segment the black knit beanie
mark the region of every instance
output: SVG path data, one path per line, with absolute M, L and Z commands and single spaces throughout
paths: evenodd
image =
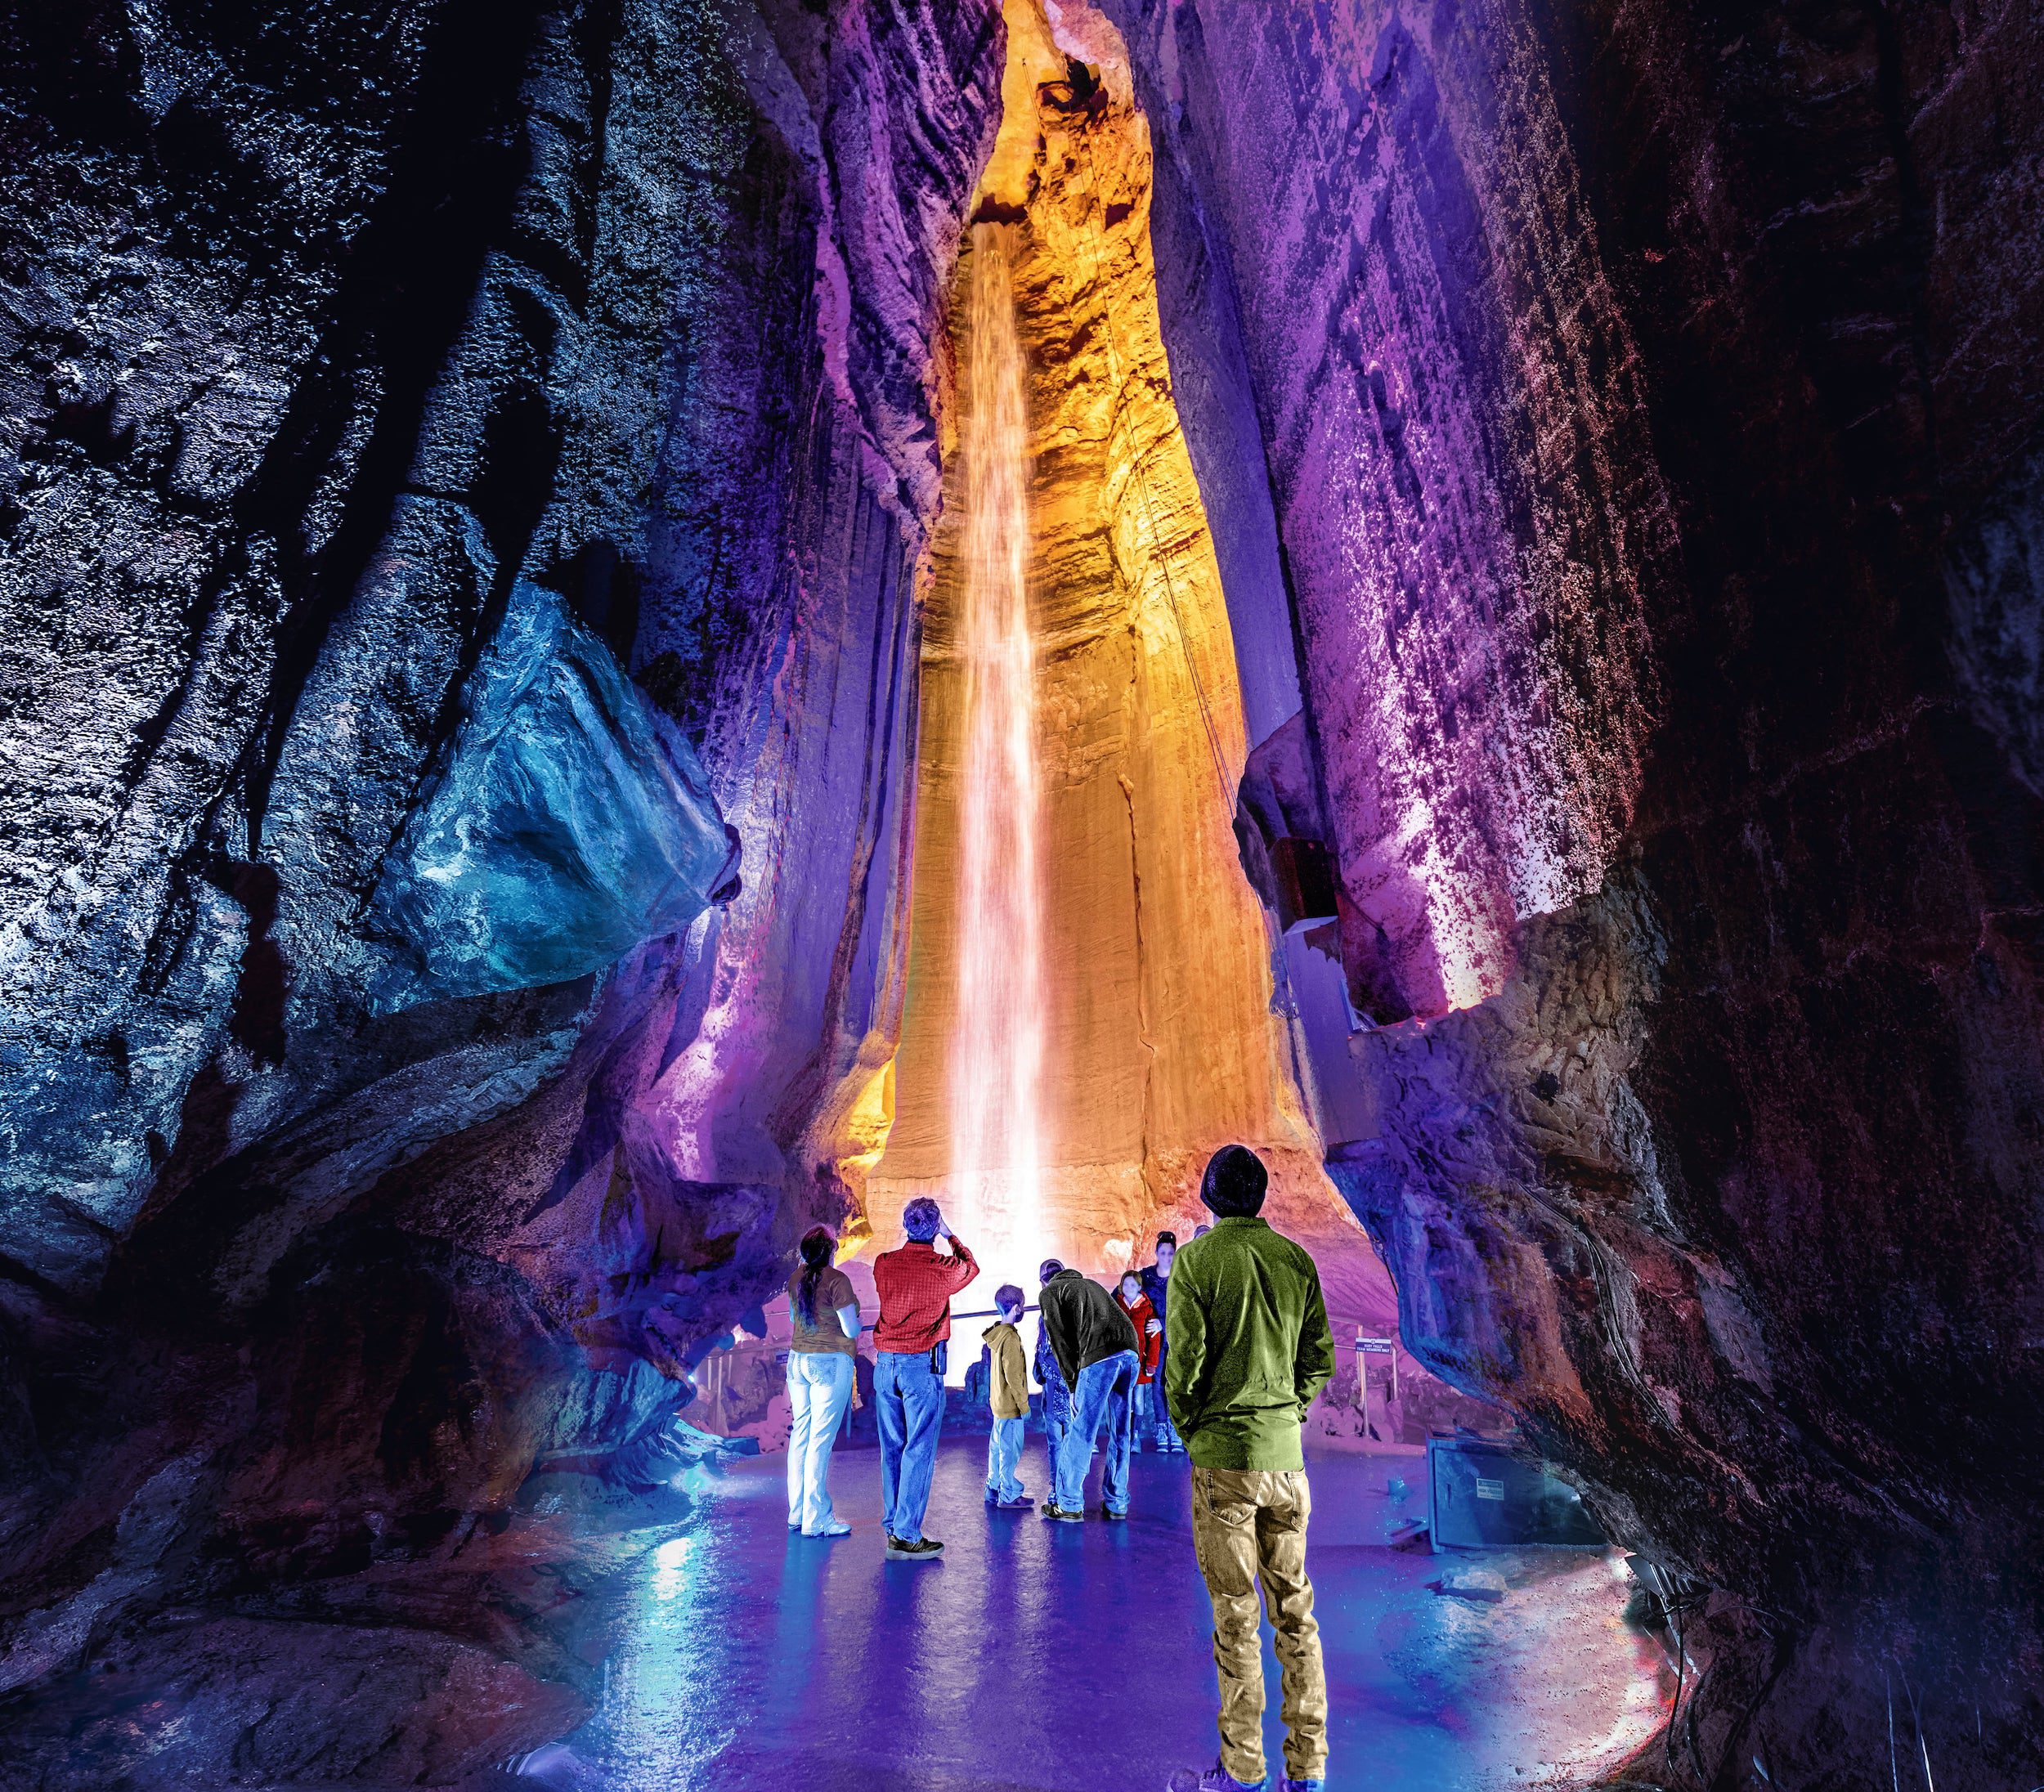
M 1268 1176 L 1265 1166 L 1254 1152 L 1239 1145 L 1231 1144 L 1220 1149 L 1209 1161 L 1202 1180 L 1201 1198 L 1204 1204 L 1218 1216 L 1253 1216 L 1260 1211 L 1267 1189 Z

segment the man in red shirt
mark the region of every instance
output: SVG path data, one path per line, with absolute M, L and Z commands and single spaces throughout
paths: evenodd
M 950 1232 L 935 1200 L 921 1197 L 909 1203 L 902 1215 L 907 1243 L 874 1259 L 873 1271 L 881 1315 L 872 1336 L 876 1349 L 875 1395 L 882 1457 L 883 1513 L 890 1557 L 928 1560 L 940 1553 L 943 1545 L 921 1534 L 930 1490 L 943 1412 L 946 1347 L 950 1333 L 949 1299 L 977 1278 L 979 1266 L 967 1248 Z M 941 1257 L 934 1248 L 937 1239 L 948 1240 L 951 1254 Z

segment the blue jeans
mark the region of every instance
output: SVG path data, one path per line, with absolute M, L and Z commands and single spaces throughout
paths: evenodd
M 1167 1404 L 1160 1398 L 1158 1403 L 1159 1422 L 1158 1437 L 1160 1445 L 1177 1453 L 1183 1454 L 1186 1448 L 1170 1418 Z
M 787 1362 L 787 1382 L 791 1425 L 787 1467 L 789 1524 L 810 1535 L 821 1534 L 836 1521 L 827 1483 L 831 1451 L 843 1415 L 849 1404 L 854 1381 L 854 1359 L 848 1353 L 791 1351 Z
M 1133 1393 L 1140 1366 L 1135 1351 L 1121 1352 L 1082 1369 L 1073 1393 L 1073 1418 L 1065 1436 L 1060 1440 L 1055 1460 L 1056 1502 L 1063 1511 L 1083 1510 L 1085 1478 L 1103 1419 L 1107 1427 L 1102 1486 L 1103 1505 L 1112 1512 L 1127 1511 Z
M 1043 1413 L 1043 1428 L 1046 1448 L 1046 1459 L 1051 1479 L 1051 1503 L 1056 1503 L 1056 1467 L 1070 1424 L 1069 1404 L 1060 1406 L 1054 1413 L 1047 1400 Z
M 1162 1453 L 1182 1452 L 1185 1447 L 1172 1423 L 1160 1381 L 1137 1386 L 1135 1426 L 1139 1437 L 1146 1430 L 1156 1449 Z
M 1018 1472 L 1026 1422 L 1023 1418 L 994 1418 L 990 1432 L 986 1486 L 989 1496 L 1004 1502 L 1022 1499 L 1024 1491 Z
M 1156 1405 L 1154 1384 L 1138 1382 L 1133 1391 L 1132 1417 L 1132 1430 L 1134 1448 L 1141 1450 L 1145 1437 L 1154 1431 Z
M 930 1490 L 944 1408 L 944 1387 L 927 1353 L 907 1354 L 883 1351 L 876 1352 L 874 1387 L 881 1450 L 883 1515 L 885 1533 L 903 1541 L 919 1542 Z
M 1172 1422 L 1164 1388 L 1165 1369 L 1168 1358 L 1168 1351 L 1161 1351 L 1153 1374 L 1153 1408 L 1155 1421 L 1154 1439 L 1159 1450 L 1183 1453 L 1186 1447 Z

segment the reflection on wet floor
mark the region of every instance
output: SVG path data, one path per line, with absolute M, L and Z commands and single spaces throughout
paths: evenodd
M 615 1792 L 750 1792 L 756 1787 L 818 1792 L 1150 1792 L 1178 1765 L 1212 1763 L 1216 1750 L 1209 1615 L 1191 1552 L 1186 1471 L 1180 1459 L 1138 1458 L 1132 1523 L 1051 1527 L 1032 1514 L 988 1514 L 981 1501 L 984 1446 L 957 1439 L 941 1452 L 929 1530 L 948 1546 L 933 1564 L 887 1562 L 877 1528 L 877 1454 L 844 1451 L 833 1467 L 834 1494 L 856 1534 L 836 1543 L 791 1536 L 785 1528 L 780 1460 L 764 1458 L 726 1469 L 706 1491 L 697 1528 L 653 1552 L 630 1603 L 598 1710 L 580 1731 L 525 1766 L 539 1782 Z M 1330 1678 L 1330 1788 L 1444 1792 L 1575 1778 L 1620 1758 L 1652 1733 L 1664 1702 L 1656 1651 L 1622 1623 L 1623 1572 L 1613 1554 L 1524 1551 L 1441 1557 L 1392 1549 L 1387 1541 L 1422 1499 L 1419 1463 L 1342 1456 L 1316 1460 L 1310 1552 Z M 1266 1648 L 1270 1757 L 1279 1761 L 1275 1664 Z M 1034 1492 L 1046 1485 L 1041 1440 L 1032 1439 L 1024 1472 Z

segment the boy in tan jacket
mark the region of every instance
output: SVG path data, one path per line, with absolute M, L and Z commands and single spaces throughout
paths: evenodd
M 989 1354 L 989 1397 L 993 1417 L 988 1453 L 985 1500 L 989 1508 L 1028 1510 L 1034 1502 L 1025 1496 L 1018 1471 L 1029 1403 L 1025 1355 L 1017 1327 L 1024 1309 L 1022 1290 L 1007 1284 L 996 1291 L 996 1302 L 1002 1316 L 982 1334 Z

